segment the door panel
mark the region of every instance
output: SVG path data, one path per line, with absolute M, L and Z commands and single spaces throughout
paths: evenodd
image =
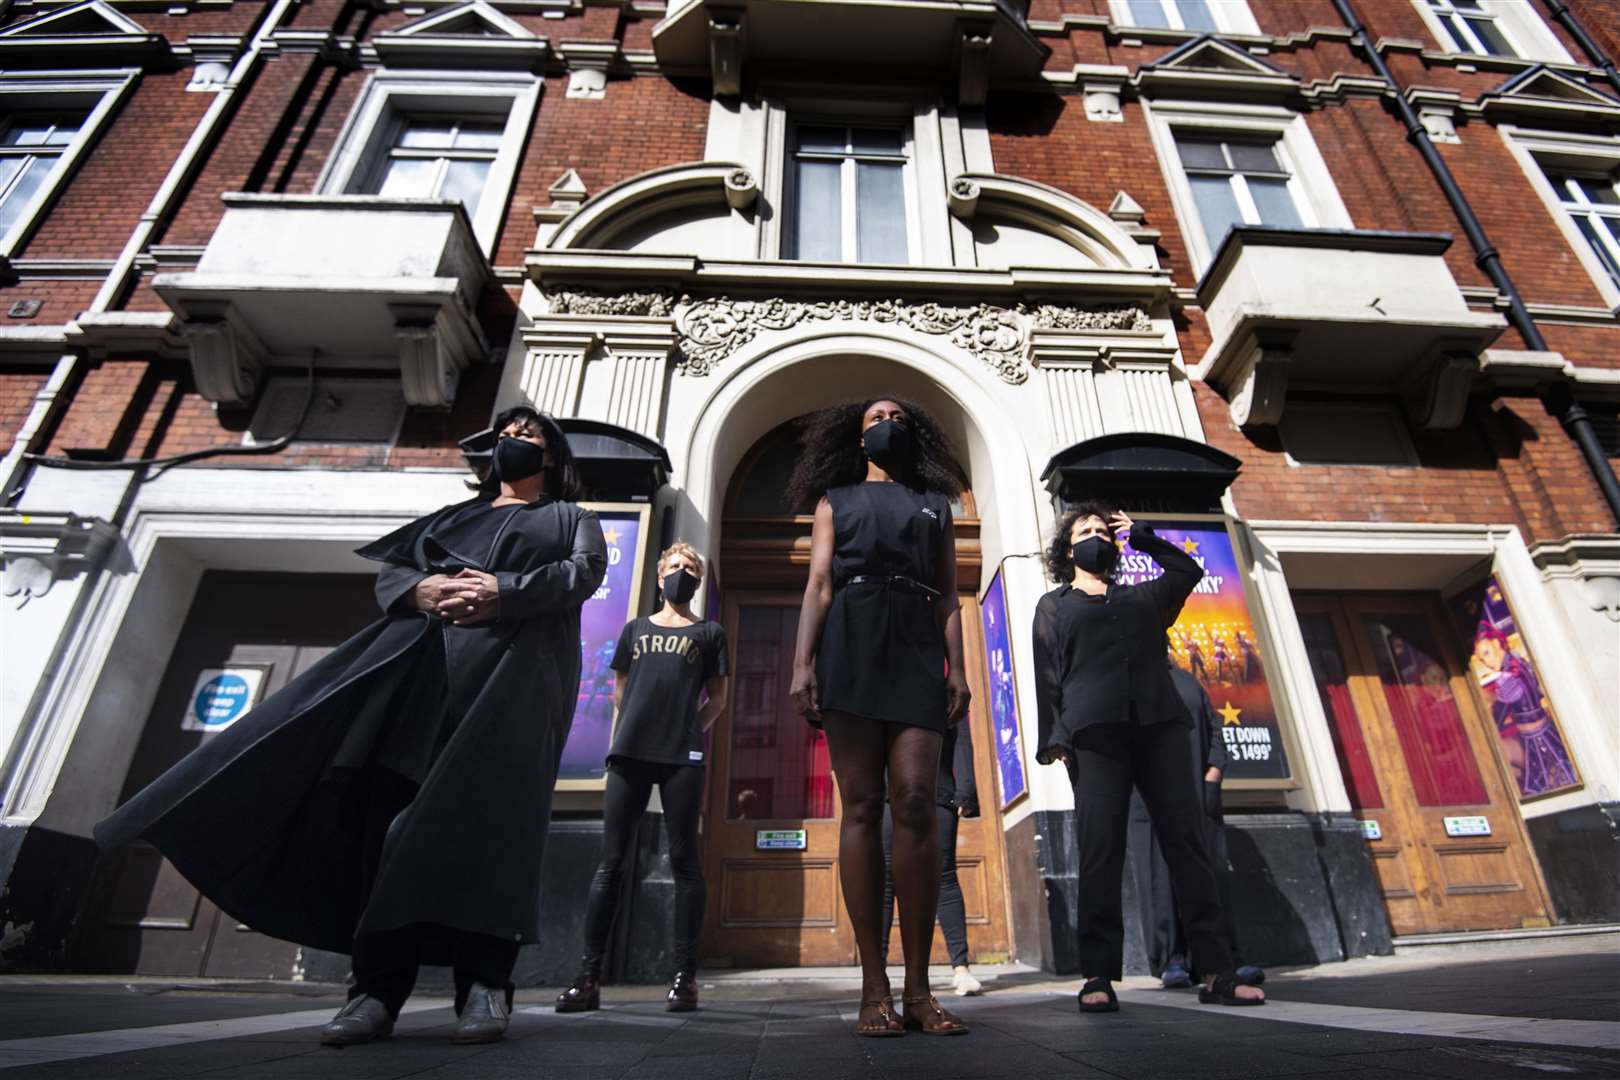
M 1367 840 L 1396 934 L 1546 925 L 1548 905 L 1517 807 L 1492 748 L 1489 726 L 1475 708 L 1460 661 L 1442 634 L 1444 624 L 1434 598 L 1421 596 L 1342 595 L 1295 598 L 1297 611 L 1354 809 L 1371 827 Z
M 253 667 L 264 673 L 255 703 L 274 693 L 376 617 L 371 577 L 360 575 L 282 575 L 209 572 L 205 574 L 169 662 L 126 777 L 120 801 L 127 799 L 218 732 L 187 730 L 181 726 L 200 673 L 207 669 Z M 150 845 L 138 842 L 104 857 L 79 950 L 84 965 L 98 971 L 178 976 L 290 977 L 297 947 L 255 932 L 223 914 Z
M 725 625 L 736 654 L 728 708 L 715 725 L 705 842 L 709 899 L 703 943 L 704 963 L 712 966 L 841 965 L 854 963 L 854 943 L 837 878 L 837 799 L 824 736 L 793 711 L 789 695 L 801 595 L 792 593 L 738 592 L 727 599 Z M 787 832 L 804 830 L 805 848 L 761 850 L 755 843 L 760 831 Z

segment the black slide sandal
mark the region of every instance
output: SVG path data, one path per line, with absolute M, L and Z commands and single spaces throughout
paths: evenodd
M 1084 983 L 1077 997 L 1080 1013 L 1103 1013 L 1119 1011 L 1119 1004 L 1109 979 L 1095 978 Z M 1099 992 L 1107 993 L 1107 1002 L 1087 1004 L 1084 1000 L 1084 996 Z
M 1239 997 L 1236 992 L 1239 985 L 1234 975 L 1227 973 L 1215 977 L 1211 986 L 1199 988 L 1199 1002 L 1205 1004 L 1219 1004 L 1224 1006 L 1241 1007 L 1259 1006 L 1265 1004 L 1266 998 L 1251 999 Z

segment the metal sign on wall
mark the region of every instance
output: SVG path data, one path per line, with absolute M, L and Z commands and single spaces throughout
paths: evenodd
M 229 668 L 209 668 L 199 673 L 182 722 L 182 730 L 213 732 L 227 728 L 257 704 L 266 673 L 264 667 L 238 666 Z

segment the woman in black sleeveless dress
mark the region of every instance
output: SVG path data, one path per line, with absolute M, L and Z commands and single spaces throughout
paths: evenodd
M 799 622 L 792 692 L 796 704 L 813 723 L 823 724 L 841 798 L 840 877 L 864 973 L 857 1035 L 892 1037 L 909 1029 L 936 1035 L 966 1034 L 966 1025 L 941 1008 L 928 989 L 928 970 L 941 871 L 934 788 L 944 730 L 966 715 L 970 695 L 965 681 L 950 500 L 966 486 L 950 443 L 930 416 L 909 402 L 884 399 L 826 410 L 809 419 L 789 495 L 796 509 L 815 502 L 810 571 Z M 882 824 L 886 793 L 893 818 L 893 889 L 899 903 L 906 970 L 903 1019 L 895 1015 L 883 957 L 882 910 L 885 881 Z

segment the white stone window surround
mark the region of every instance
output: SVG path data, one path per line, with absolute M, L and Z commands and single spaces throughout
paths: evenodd
M 1541 18 L 1534 5 L 1526 0 L 1478 0 L 1478 7 L 1493 17 L 1498 30 L 1520 59 L 1568 64 L 1576 62 Z M 1493 54 L 1470 48 L 1459 48 L 1452 35 L 1428 0 L 1412 0 L 1430 33 L 1442 52 L 1455 55 L 1489 56 Z
M 1511 525 L 1247 520 L 1238 529 L 1250 551 L 1248 580 L 1255 588 L 1255 606 L 1265 614 L 1268 626 L 1260 629 L 1277 660 L 1272 690 L 1287 697 L 1304 760 L 1296 764 L 1296 775 L 1305 775 L 1308 790 L 1289 803 L 1297 809 L 1349 810 L 1349 804 L 1331 738 L 1330 726 L 1316 689 L 1290 589 L 1421 590 L 1449 595 L 1487 566 L 1505 589 L 1584 781 L 1583 788 L 1518 806 L 1524 818 L 1538 817 L 1616 798 L 1620 777 L 1620 763 L 1620 734 L 1612 723 L 1613 704 L 1602 700 L 1595 681 L 1583 667 L 1581 644 L 1531 556 L 1520 530 Z M 1316 581 L 1283 569 L 1290 557 L 1343 560 L 1341 569 Z M 1449 577 L 1459 563 L 1477 559 L 1462 581 Z
M 1347 229 L 1355 227 L 1311 133 L 1304 115 L 1282 107 L 1215 102 L 1141 102 L 1195 273 L 1201 275 L 1216 254 L 1208 242 L 1175 141 L 1177 131 L 1208 136 L 1234 135 L 1272 139 L 1280 161 L 1290 174 L 1288 190 L 1305 228 Z
M 1599 136 L 1529 129 L 1505 124 L 1497 128 L 1505 145 L 1518 161 L 1533 188 L 1547 207 L 1548 212 L 1602 297 L 1604 304 L 1612 310 L 1620 310 L 1620 288 L 1571 217 L 1557 191 L 1546 176 L 1545 167 L 1614 176 L 1620 168 L 1620 135 Z
M 1205 0 L 1216 24 L 1217 30 L 1222 33 L 1256 35 L 1261 33 L 1247 0 Z M 1130 9 L 1129 0 L 1109 0 L 1110 17 L 1117 26 L 1134 28 L 1138 26 L 1137 18 Z M 1166 20 L 1172 29 L 1185 29 L 1178 5 L 1178 0 L 1156 0 L 1165 7 Z
M 974 265 L 972 234 L 968 225 L 950 215 L 947 197 L 948 180 L 964 172 L 994 172 L 989 140 L 981 112 L 973 111 L 963 118 L 944 108 L 936 95 L 920 94 L 907 100 L 889 92 L 862 96 L 859 88 L 850 88 L 844 97 L 787 88 L 766 87 L 757 99 L 711 106 L 705 158 L 744 162 L 756 170 L 767 211 L 758 215 L 756 257 L 772 261 L 781 257 L 790 159 L 789 150 L 792 124 L 810 119 L 901 124 L 909 133 L 910 166 L 906 171 L 909 246 L 913 265 Z
M 347 119 L 316 187 L 325 194 L 357 194 L 373 177 L 379 162 L 388 152 L 398 124 L 408 115 L 431 114 L 442 116 L 505 115 L 505 126 L 498 150 L 490 168 L 476 217 L 472 221 L 474 234 L 486 255 L 492 254 L 524 144 L 536 110 L 543 83 L 542 78 L 523 74 L 379 70 L 373 73 Z
M 66 180 L 105 128 L 115 110 L 132 88 L 140 73 L 138 69 L 35 72 L 10 71 L 0 75 L 0 112 L 85 112 L 87 116 L 74 138 L 62 149 L 50 173 L 18 215 L 12 227 L 0 239 L 0 256 L 10 257 L 20 250 L 42 219 L 46 208 L 54 201 Z

